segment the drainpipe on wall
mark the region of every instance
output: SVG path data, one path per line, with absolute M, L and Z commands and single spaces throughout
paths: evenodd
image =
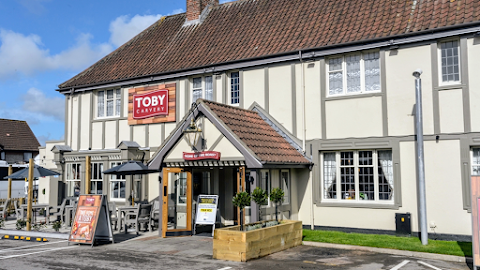
M 299 51 L 299 57 L 301 64 L 301 81 L 302 101 L 302 148 L 304 153 L 306 153 L 306 120 L 305 97 L 305 84 L 304 67 L 304 63 L 302 57 L 302 53 L 303 52 Z

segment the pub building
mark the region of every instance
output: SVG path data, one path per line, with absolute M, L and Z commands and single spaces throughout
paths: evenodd
M 480 6 L 459 1 L 444 3 L 431 0 L 408 2 L 389 1 L 239 0 L 221 4 L 216 0 L 187 0 L 187 12 L 162 18 L 113 52 L 59 86 L 57 90 L 65 96 L 65 141 L 48 142 L 41 151 L 42 163 L 63 172 L 61 177 L 41 180 L 40 189 L 46 188 L 44 201 L 56 206 L 63 198 L 86 193 L 85 177 L 86 157 L 90 159 L 92 174 L 89 189 L 92 194 L 103 194 L 118 206 L 141 201 L 159 201 L 163 215 L 159 232 L 164 236 L 191 234 L 197 196 L 201 194 L 219 195 L 219 219 L 224 226 L 238 223 L 239 216 L 232 204 L 232 196 L 239 190 L 250 191 L 258 185 L 269 192 L 277 186 L 285 190 L 285 200 L 279 211 L 282 219 L 302 220 L 304 228 L 396 234 L 396 215 L 410 216 L 412 235 L 420 232 L 416 154 L 415 79 L 411 72 L 421 68 L 425 183 L 428 232 L 440 239 L 472 240 L 472 213 L 478 208 L 472 201 L 471 179 L 480 174 L 480 93 L 480 78 L 475 72 L 479 60 Z M 159 173 L 120 177 L 101 173 L 128 160 L 142 161 Z M 273 218 L 274 208 L 271 201 L 258 212 L 253 204 L 246 212 L 246 222 Z

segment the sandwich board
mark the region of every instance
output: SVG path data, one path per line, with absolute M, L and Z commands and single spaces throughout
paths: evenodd
M 106 241 L 114 243 L 109 211 L 106 195 L 80 195 L 79 197 L 75 215 L 69 236 L 69 243 L 89 244 L 92 246 L 97 242 L 105 242 Z
M 198 199 L 196 215 L 195 222 L 194 235 L 196 232 L 196 224 L 207 225 L 213 225 L 212 232 L 212 237 L 214 233 L 217 215 L 218 195 L 198 195 Z

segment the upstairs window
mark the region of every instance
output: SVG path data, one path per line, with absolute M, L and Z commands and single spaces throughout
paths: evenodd
M 379 92 L 381 90 L 380 77 L 380 71 L 379 52 L 369 52 L 365 53 L 360 53 L 341 56 L 328 59 L 328 96 L 334 96 L 375 92 Z
M 460 74 L 459 51 L 459 41 L 449 41 L 440 43 L 440 47 L 441 69 L 440 73 L 441 79 L 440 77 L 441 84 L 445 85 L 459 83 L 460 81 Z
M 230 75 L 230 104 L 232 105 L 239 104 L 240 102 L 240 81 L 239 72 L 232 72 Z
M 109 117 L 120 116 L 121 104 L 121 92 L 120 88 L 115 90 L 106 90 L 98 91 L 97 96 L 97 117 Z
M 197 99 L 202 98 L 208 100 L 213 100 L 213 81 L 212 76 L 207 76 L 203 77 L 199 77 L 193 78 L 192 95 L 192 100 L 194 103 Z

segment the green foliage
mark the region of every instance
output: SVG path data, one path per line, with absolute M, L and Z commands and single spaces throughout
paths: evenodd
M 267 192 L 261 188 L 260 187 L 256 187 L 253 191 L 251 196 L 253 201 L 259 205 L 263 205 L 267 204 L 268 198 Z
M 17 230 L 21 230 L 26 227 L 27 221 L 23 219 L 18 219 L 20 220 L 17 220 L 16 224 L 16 228 Z
M 270 196 L 270 200 L 275 203 L 278 204 L 282 202 L 283 202 L 284 198 L 284 191 L 282 189 L 278 188 L 274 188 L 271 192 Z
M 237 207 L 241 208 L 239 209 L 244 209 L 245 207 L 250 205 L 251 200 L 251 196 L 246 192 L 239 192 L 234 196 L 232 201 L 234 206 Z
M 46 228 L 46 226 L 47 226 L 45 222 L 39 222 L 41 223 L 37 223 L 32 225 L 32 229 L 36 231 L 40 231 L 42 228 Z
M 472 242 L 445 241 L 437 240 L 428 240 L 428 245 L 423 245 L 418 237 L 400 237 L 389 235 L 360 234 L 356 233 L 347 233 L 334 231 L 308 230 L 303 230 L 303 241 L 311 241 L 329 243 L 353 245 L 404 250 L 422 252 L 468 257 L 472 256 Z
M 52 224 L 52 228 L 57 232 L 60 230 L 62 223 L 61 221 L 56 221 Z

